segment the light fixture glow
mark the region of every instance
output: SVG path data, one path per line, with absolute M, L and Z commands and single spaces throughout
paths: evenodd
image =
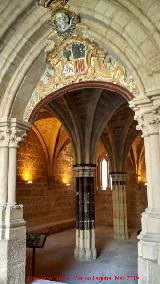
M 28 168 L 24 170 L 22 174 L 22 178 L 25 182 L 32 181 L 32 169 L 33 168 L 29 167 Z

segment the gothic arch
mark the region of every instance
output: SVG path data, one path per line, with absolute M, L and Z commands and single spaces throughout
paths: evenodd
M 74 83 L 57 90 L 44 98 L 44 99 L 41 100 L 32 111 L 28 119 L 30 123 L 34 123 L 33 122 L 36 118 L 40 110 L 50 102 L 57 98 L 58 97 L 63 95 L 67 93 L 70 93 L 74 91 L 81 90 L 84 88 L 96 88 L 105 89 L 110 91 L 115 92 L 119 94 L 125 99 L 128 101 L 130 101 L 133 99 L 133 95 L 126 89 L 121 86 L 111 83 L 99 81 L 88 81 L 84 82 L 80 82 L 75 84 Z

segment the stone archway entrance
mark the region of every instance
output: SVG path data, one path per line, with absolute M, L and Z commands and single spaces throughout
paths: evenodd
M 70 136 L 74 150 L 75 156 L 75 166 L 77 185 L 77 225 L 76 246 L 75 255 L 78 260 L 91 260 L 96 258 L 94 224 L 95 220 L 94 197 L 94 176 L 96 160 L 96 149 L 97 141 L 106 122 L 112 116 L 114 112 L 125 100 L 131 99 L 131 94 L 126 90 L 117 85 L 109 83 L 92 81 L 94 82 L 84 82 L 71 85 L 56 91 L 42 100 L 33 111 L 30 117 L 30 122 L 34 121 L 39 112 L 42 107 L 46 106 L 58 116 L 64 124 Z M 116 204 L 116 211 L 114 211 L 115 238 L 126 239 L 128 235 L 125 198 L 125 183 L 123 169 L 123 165 L 117 165 L 112 166 L 113 175 L 118 178 L 113 180 L 113 187 L 116 187 L 117 194 L 122 193 L 121 199 L 121 203 L 118 207 Z M 119 186 L 115 186 L 118 182 Z M 118 209 L 120 213 L 116 213 Z M 118 220 L 117 216 L 121 216 Z M 116 203 L 116 198 L 113 199 Z
M 15 183 L 11 182 L 11 180 L 15 180 L 16 156 L 17 146 L 25 132 L 25 131 L 29 129 L 29 124 L 12 119 L 1 119 L 1 131 L 2 135 L 1 144 L 1 166 L 2 164 L 1 177 L 2 187 L 1 194 L 1 212 L 2 220 L 0 248 L 3 256 L 1 266 L 4 272 L 2 275 L 4 283 L 8 283 L 11 276 L 17 284 L 17 279 L 22 283 L 24 282 L 25 262 L 25 224 L 23 219 L 22 206 L 16 204 L 15 194 L 16 190 Z M 139 107 L 139 101 L 136 106 L 136 100 L 134 100 L 132 104 L 137 115 L 137 119 L 141 128 L 145 135 L 144 140 L 145 140 L 146 160 L 148 188 L 148 208 L 143 215 L 142 220 L 142 232 L 140 236 L 139 249 L 139 275 L 141 283 L 147 283 L 149 278 L 150 283 L 156 283 L 153 274 L 147 273 L 147 266 L 143 265 L 150 265 L 152 269 L 156 269 L 158 272 L 159 266 L 155 262 L 156 257 L 158 257 L 154 249 L 149 250 L 150 246 L 154 247 L 158 245 L 158 240 L 152 238 L 159 233 L 157 225 L 159 220 L 154 212 L 157 212 L 159 204 L 158 199 L 158 191 L 159 177 L 158 173 L 159 165 L 158 155 L 159 151 L 159 136 L 158 123 L 156 119 L 158 110 L 158 106 L 154 103 L 154 110 L 152 105 L 147 103 L 140 109 Z M 91 180 L 91 184 L 93 184 L 93 178 L 91 175 L 94 165 L 92 159 L 90 164 L 79 162 L 77 166 L 78 176 L 78 193 L 86 183 L 87 184 L 86 180 Z M 84 257 L 84 249 L 87 251 L 82 242 L 82 234 L 77 232 L 77 241 L 78 252 L 80 252 L 83 245 L 82 254 L 79 254 L 79 259 Z M 92 252 L 87 253 L 86 257 L 89 259 L 95 257 L 95 247 L 94 245 Z M 10 274 L 8 274 L 8 259 L 10 259 Z M 85 242 L 85 245 L 90 246 L 90 243 Z M 90 190 L 94 189 L 91 187 L 86 187 Z M 153 184 L 155 189 L 153 192 L 152 188 Z M 49 96 L 51 102 L 51 96 L 55 94 Z M 93 226 L 92 228 L 92 236 L 93 234 Z M 36 108 L 34 113 L 37 113 Z M 89 208 L 92 210 L 93 206 Z M 83 182 L 81 181 L 83 177 Z M 154 227 L 152 226 L 154 222 Z
M 1 118 L 0 125 L 1 137 L 0 160 L 1 164 L 0 179 L 1 184 L 0 199 L 1 222 L 0 233 L 1 238 L 0 245 L 0 257 L 1 283 L 24 283 L 25 259 L 25 224 L 23 219 L 22 206 L 16 205 L 16 201 L 15 196 L 16 188 L 15 184 L 16 152 L 19 143 L 25 132 L 29 129 L 30 125 L 23 121 L 18 121 L 16 118 Z M 159 125 L 159 92 L 151 93 L 147 96 L 138 96 L 132 101 L 130 105 L 135 112 L 139 127 L 142 131 L 144 136 L 148 187 L 148 207 L 142 217 L 142 232 L 140 236 L 139 249 L 139 273 L 140 279 L 139 283 L 160 283 L 158 276 L 160 271 L 159 264 L 159 243 L 160 227 L 159 223 L 160 209 L 160 196 L 159 189 L 160 179 L 159 175 L 160 169 Z M 124 79 L 126 79 L 124 69 L 120 66 L 112 65 L 112 60 L 107 62 L 109 70 L 111 68 L 112 78 L 109 73 L 105 78 L 101 78 L 100 74 L 94 78 L 96 80 L 100 79 L 108 81 L 126 87 Z M 94 167 L 94 161 L 81 163 L 80 158 L 77 167 L 78 175 L 79 184 L 87 183 L 85 177 L 92 179 L 92 170 Z M 43 83 L 47 82 L 52 78 L 55 84 L 53 73 L 53 68 L 51 68 L 43 79 Z M 34 95 L 28 105 L 34 107 L 43 98 Z M 93 52 L 92 60 L 94 72 L 96 68 L 95 62 L 97 64 L 95 53 Z M 78 246 L 81 242 L 83 236 L 78 231 Z M 92 258 L 94 257 L 94 251 L 95 247 L 93 245 Z M 69 58 L 68 54 L 65 54 L 65 59 Z M 57 61 L 56 67 L 61 69 Z M 93 79 L 92 76 L 87 80 Z M 49 97 L 47 92 L 44 94 Z M 83 64 L 80 64 L 80 70 Z M 131 86 L 134 82 L 131 80 Z M 82 248 L 82 256 L 84 252 Z M 87 176 L 84 175 L 87 171 Z M 81 190 L 81 185 L 78 189 Z M 34 99 L 36 103 L 34 106 Z M 50 90 L 50 93 L 54 90 Z

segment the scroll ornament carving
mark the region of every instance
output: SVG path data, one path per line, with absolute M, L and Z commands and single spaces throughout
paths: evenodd
M 46 69 L 37 86 L 26 108 L 24 115 L 24 120 L 28 121 L 30 115 L 35 105 L 48 95 L 57 90 L 65 86 L 70 84 L 75 83 L 94 80 L 109 82 L 120 85 L 127 89 L 136 96 L 138 93 L 138 89 L 134 80 L 131 76 L 128 70 L 115 58 L 102 49 L 94 42 L 89 39 L 83 38 L 83 29 L 80 23 L 78 28 L 77 26 L 77 33 L 67 39 L 62 41 L 58 40 L 56 35 L 52 33 L 49 37 L 45 52 Z

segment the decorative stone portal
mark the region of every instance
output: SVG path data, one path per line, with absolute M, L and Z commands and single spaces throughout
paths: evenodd
M 121 239 L 123 240 L 128 239 L 128 235 L 127 218 L 126 198 L 126 173 L 122 172 L 112 172 L 111 174 L 110 172 L 111 178 L 112 197 L 113 203 L 113 216 L 114 234 L 114 238 L 119 240 Z
M 88 261 L 96 259 L 95 236 L 95 215 L 94 192 L 94 181 L 95 169 L 95 165 L 78 165 L 74 167 L 76 174 L 76 205 L 77 209 L 76 224 L 76 238 L 75 259 L 82 261 Z

